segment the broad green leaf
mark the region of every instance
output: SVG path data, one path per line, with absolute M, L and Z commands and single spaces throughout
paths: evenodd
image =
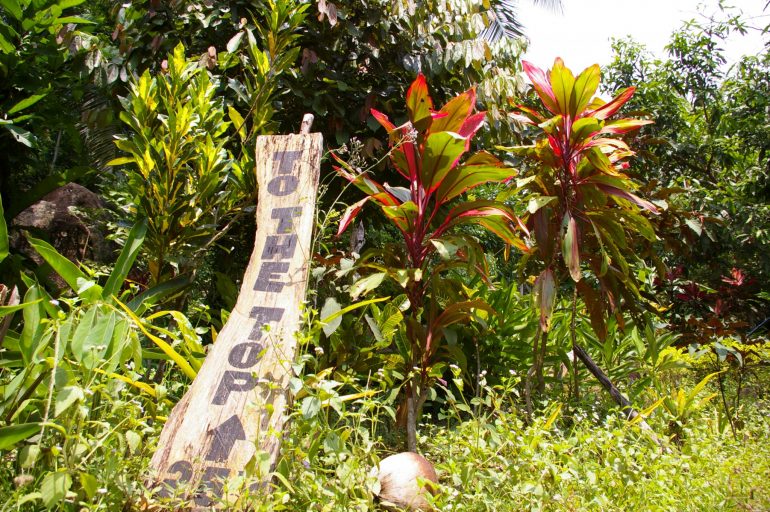
M 46 312 L 42 302 L 45 297 L 38 284 L 29 287 L 24 297 L 24 301 L 27 305 L 23 310 L 23 315 L 24 323 L 19 341 L 19 348 L 24 360 L 26 364 L 30 363 L 42 340 L 45 326 L 42 321 L 46 316 Z
M 582 144 L 599 132 L 602 126 L 601 121 L 591 117 L 586 117 L 579 119 L 573 123 L 572 130 L 570 134 L 570 140 L 572 144 Z
M 0 0 L 0 5 L 10 14 L 17 20 L 22 20 L 23 14 L 20 4 L 15 0 Z
M 54 405 L 54 417 L 58 417 L 63 412 L 75 403 L 84 399 L 84 392 L 82 388 L 78 386 L 66 386 L 57 393 Z
M 44 92 L 44 93 L 33 95 L 26 98 L 20 101 L 10 108 L 7 113 L 8 115 L 12 115 L 33 105 L 39 101 L 46 96 L 49 92 Z
M 530 199 L 528 204 L 527 209 L 532 215 L 545 206 L 558 199 L 556 196 L 538 196 Z
M 18 462 L 21 467 L 26 469 L 33 468 L 39 459 L 41 452 L 40 446 L 36 444 L 27 444 L 19 449 L 18 454 Z
M 60 471 L 48 473 L 43 479 L 41 484 L 40 491 L 44 505 L 49 509 L 53 508 L 61 502 L 66 496 L 72 485 L 72 480 L 67 470 L 60 470 Z
M 320 313 L 320 317 L 323 318 L 329 317 L 340 310 L 341 308 L 339 304 L 335 298 L 330 297 L 326 299 Z M 325 335 L 329 337 L 334 333 L 341 324 L 342 320 L 342 316 L 337 316 L 329 322 L 323 323 L 322 327 Z
M 312 396 L 308 396 L 303 399 L 301 405 L 301 412 L 304 419 L 311 419 L 318 415 L 321 409 L 321 401 L 319 398 Z
M 9 42 L 0 31 L 0 52 L 8 54 L 15 52 L 15 46 Z M 10 122 L 0 123 L 1 124 L 10 124 Z
M 80 24 L 95 24 L 95 22 L 91 20 L 78 16 L 68 16 L 64 17 L 57 18 L 54 22 L 54 24 L 67 24 L 71 23 Z
M 386 276 L 386 272 L 379 272 L 362 278 L 360 279 L 350 286 L 349 292 L 352 299 L 355 300 L 361 295 L 370 292 L 380 286 Z
M 403 232 L 411 232 L 418 214 L 417 205 L 411 201 L 410 201 L 397 206 L 383 206 L 382 209 L 383 213 Z
M 7 450 L 13 447 L 17 443 L 22 441 L 34 435 L 40 431 L 42 424 L 38 423 L 23 423 L 4 427 L 0 427 L 0 450 Z
M 58 4 L 56 5 L 62 9 L 62 10 L 80 5 L 86 1 L 87 0 L 59 0 Z
M 583 112 L 588 105 L 591 99 L 596 92 L 600 81 L 601 74 L 601 70 L 598 64 L 594 64 L 583 71 L 575 80 L 571 109 L 575 114 Z
M 46 242 L 28 235 L 27 238 L 30 244 L 40 255 L 65 281 L 73 291 L 77 291 L 80 287 L 78 283 L 78 278 L 87 281 L 88 277 L 75 265 L 69 260 L 57 252 L 55 248 Z
M 9 243 L 7 227 L 4 215 L 4 211 L 2 201 L 0 198 L 0 263 L 8 256 L 9 252 Z
M 126 441 L 129 449 L 129 454 L 136 454 L 140 446 L 142 439 L 140 435 L 132 430 L 128 430 L 125 434 Z
M 98 479 L 89 473 L 81 472 L 79 476 L 81 487 L 86 494 L 86 497 L 90 500 L 95 496 L 98 489 Z
M 422 162 L 421 177 L 422 183 L 430 195 L 439 188 L 447 174 L 455 167 L 466 148 L 467 139 L 453 132 L 430 133 L 425 142 Z
M 118 295 L 127 275 L 130 271 L 137 256 L 144 240 L 147 229 L 147 223 L 146 219 L 142 219 L 135 224 L 130 231 L 123 248 L 107 281 L 102 291 L 102 296 L 105 300 L 109 300 L 113 295 Z

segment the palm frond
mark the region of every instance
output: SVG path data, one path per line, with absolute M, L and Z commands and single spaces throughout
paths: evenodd
M 518 0 L 493 0 L 491 8 L 487 13 L 488 19 L 488 25 L 480 35 L 480 37 L 492 43 L 496 42 L 503 38 L 514 39 L 524 36 L 524 26 L 519 20 L 517 12 Z M 562 0 L 531 0 L 534 4 L 557 11 L 562 11 Z

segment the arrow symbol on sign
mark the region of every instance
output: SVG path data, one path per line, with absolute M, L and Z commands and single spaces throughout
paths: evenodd
M 233 415 L 223 423 L 211 430 L 212 436 L 211 448 L 206 456 L 206 461 L 212 461 L 223 462 L 227 460 L 232 449 L 236 441 L 241 440 L 246 440 L 244 429 L 237 415 Z

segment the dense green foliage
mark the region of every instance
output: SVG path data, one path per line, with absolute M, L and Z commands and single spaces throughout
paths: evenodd
M 518 60 L 523 48 L 514 0 L 328 2 L 297 0 L 86 3 L 81 0 L 0 0 L 0 510 L 180 510 L 190 504 L 161 496 L 146 476 L 165 418 L 186 391 L 232 308 L 252 243 L 255 185 L 253 146 L 258 134 L 295 132 L 303 113 L 312 112 L 330 150 L 324 160 L 309 296 L 290 388 L 294 400 L 278 466 L 264 489 L 246 490 L 272 469 L 257 457 L 241 476 L 224 483 L 222 503 L 227 510 L 380 510 L 374 468 L 387 454 L 409 448 L 429 456 L 440 474 L 437 510 L 762 510 L 770 508 L 768 425 L 770 261 L 770 150 L 770 59 L 765 52 L 726 68 L 720 43 L 747 28 L 741 16 L 725 10 L 725 21 L 691 22 L 673 35 L 666 59 L 654 59 L 632 40 L 615 41 L 616 58 L 603 72 L 595 65 L 575 75 L 558 59 L 548 71 Z M 71 261 L 57 252 L 51 233 L 21 231 L 14 221 L 19 212 L 51 190 L 74 179 L 100 193 L 109 211 L 104 228 L 115 242 L 112 262 Z M 618 407 L 593 378 L 596 366 L 604 376 L 639 414 Z M 599 84 L 613 99 L 595 98 Z

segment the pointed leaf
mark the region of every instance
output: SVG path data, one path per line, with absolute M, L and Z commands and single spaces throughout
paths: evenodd
M 389 120 L 388 116 L 374 109 L 370 109 L 370 112 L 381 125 L 385 128 L 388 133 L 390 133 L 396 130 L 396 126 Z
M 483 125 L 486 120 L 486 112 L 480 112 L 470 116 L 465 120 L 460 128 L 458 133 L 462 136 L 466 138 L 466 149 L 469 148 L 470 141 L 477 131 Z
M 325 318 L 337 313 L 341 308 L 339 304 L 335 298 L 331 297 L 326 299 L 320 313 L 320 317 Z M 322 323 L 322 328 L 326 336 L 329 337 L 334 333 L 341 324 L 342 320 L 342 316 L 337 316 L 330 321 Z
M 554 275 L 550 268 L 546 268 L 536 279 L 533 288 L 533 298 L 540 317 L 540 328 L 544 333 L 550 330 L 552 314 L 556 301 L 556 285 Z
M 570 69 L 566 67 L 561 59 L 557 58 L 555 61 L 550 73 L 550 79 L 554 94 L 558 107 L 558 113 L 569 116 L 574 119 L 577 113 L 572 110 L 575 105 L 572 99 L 575 82 L 575 78 Z
M 627 102 L 628 102 L 635 92 L 635 87 L 630 87 L 623 90 L 610 101 L 593 111 L 586 114 L 599 119 L 607 119 L 613 115 Z
M 574 104 L 573 111 L 575 114 L 583 112 L 586 107 L 597 90 L 600 81 L 601 69 L 597 63 L 585 69 L 575 80 L 573 99 Z
M 8 13 L 12 15 L 16 20 L 22 20 L 23 12 L 20 5 L 17 0 L 0 0 L 0 6 L 6 9 Z
M 102 297 L 106 300 L 112 296 L 118 294 L 138 255 L 146 233 L 147 227 L 147 223 L 146 219 L 142 219 L 135 224 L 130 231 L 125 244 L 106 283 L 102 292 Z
M 638 129 L 643 126 L 655 123 L 651 120 L 633 119 L 621 119 L 619 120 L 607 122 L 600 133 L 605 134 L 623 134 Z
M 12 115 L 33 105 L 39 101 L 46 96 L 47 96 L 48 92 L 44 92 L 44 93 L 33 95 L 26 98 L 20 101 L 10 108 L 7 113 L 8 115 Z
M 430 123 L 431 119 L 431 112 L 433 108 L 433 103 L 429 93 L 426 78 L 421 72 L 408 89 L 406 96 L 406 104 L 409 115 L 409 119 L 416 129 L 420 130 L 424 124 Z
M 380 286 L 386 276 L 386 272 L 379 272 L 362 278 L 357 281 L 350 287 L 349 292 L 352 299 L 355 300 L 361 295 L 374 290 Z
M 40 423 L 22 423 L 4 427 L 0 427 L 0 450 L 7 450 L 11 448 L 16 444 L 34 435 L 41 430 L 42 424 Z
M 517 174 L 516 170 L 507 166 L 492 154 L 483 151 L 473 155 L 464 163 L 457 166 L 449 172 L 437 190 L 437 199 L 439 203 L 444 203 L 473 188 L 486 183 L 505 181 L 512 178 Z
M 607 328 L 605 320 L 605 316 L 604 305 L 598 292 L 589 284 L 584 280 L 576 282 L 577 291 L 585 303 L 591 325 L 594 332 L 602 343 L 607 339 Z
M 337 236 L 339 236 L 346 230 L 349 225 L 355 218 L 362 209 L 363 205 L 371 198 L 366 196 L 365 198 L 352 205 L 347 208 L 340 221 Z
M 4 215 L 4 211 L 2 201 L 0 197 L 0 263 L 8 256 L 9 252 L 9 241 L 7 227 Z
M 29 243 L 52 268 L 60 275 L 73 291 L 77 291 L 80 287 L 78 280 L 88 281 L 88 277 L 75 265 L 69 260 L 57 252 L 55 248 L 46 242 L 35 238 L 31 236 L 27 236 Z
M 656 214 L 658 213 L 657 207 L 648 201 L 645 200 L 628 191 L 609 185 L 598 183 L 595 185 L 601 190 L 610 195 L 630 201 L 636 204 L 640 207 Z
M 431 134 L 426 138 L 422 163 L 422 182 L 429 195 L 436 191 L 439 187 L 448 173 L 457 165 L 459 159 L 466 150 L 466 138 L 452 132 L 439 132 Z
M 562 244 L 562 254 L 564 261 L 574 282 L 578 282 L 581 278 L 579 240 L 579 236 L 577 224 L 575 218 L 566 213 L 565 218 L 567 224 L 565 233 Z
M 536 92 L 548 110 L 555 114 L 560 114 L 555 95 L 548 75 L 541 69 L 527 61 L 523 60 L 522 65 L 523 69 L 529 78 Z
M 434 120 L 431 125 L 431 132 L 436 133 L 442 131 L 449 131 L 459 133 L 463 124 L 470 115 L 475 105 L 476 96 L 475 89 L 471 89 L 453 98 L 443 106 L 439 112 L 445 114 L 443 117 Z

